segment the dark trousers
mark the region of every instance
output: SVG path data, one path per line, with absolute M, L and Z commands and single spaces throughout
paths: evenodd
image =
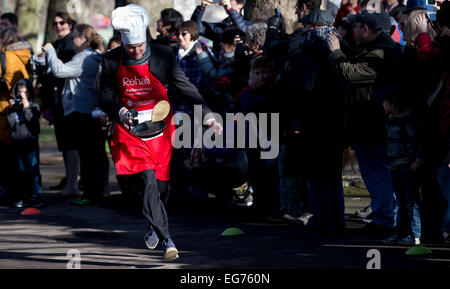
M 345 228 L 345 209 L 342 180 L 340 174 L 334 178 L 330 177 L 326 179 L 312 179 L 307 181 L 309 203 L 311 208 L 311 212 L 314 216 L 314 226 L 325 230 L 331 233 L 334 232 L 342 232 Z
M 105 138 L 102 132 L 98 119 L 92 118 L 90 114 L 86 114 L 74 112 L 67 116 L 66 117 L 66 129 L 69 129 L 72 133 L 67 141 L 73 142 L 79 154 L 81 171 L 82 172 L 84 197 L 92 201 L 98 201 L 102 199 L 105 188 L 105 179 L 109 170 L 109 161 L 107 157 L 105 145 L 106 145 Z
M 30 199 L 34 195 L 39 195 L 41 192 L 41 186 L 39 182 L 39 162 L 38 158 L 39 154 L 39 147 L 37 142 L 31 141 L 29 143 L 23 144 L 15 144 L 14 150 L 16 162 L 15 177 L 16 182 L 12 187 L 16 194 L 16 200 Z
M 160 239 L 170 238 L 168 223 L 167 213 L 165 209 L 165 202 L 167 201 L 168 183 L 167 181 L 162 181 L 156 180 L 155 171 L 153 170 L 146 170 L 136 174 L 130 175 L 118 175 L 118 179 L 120 179 L 122 184 L 121 189 L 125 190 L 127 194 L 133 195 L 137 193 L 141 196 L 142 202 L 142 212 L 145 218 L 155 231 Z
M 279 174 L 278 173 L 278 159 L 261 159 L 259 149 L 247 149 L 246 152 L 248 159 L 248 169 L 249 179 L 254 191 L 253 195 L 256 213 L 262 216 L 269 216 L 271 215 L 280 209 L 280 197 L 278 191 Z

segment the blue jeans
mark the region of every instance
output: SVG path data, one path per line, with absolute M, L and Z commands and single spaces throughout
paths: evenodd
M 450 233 L 450 169 L 449 165 L 444 165 L 439 168 L 437 177 L 440 187 L 442 198 L 444 202 L 445 210 L 445 211 L 441 225 L 441 232 L 445 232 Z
M 373 217 L 372 222 L 378 225 L 391 228 L 395 228 L 396 214 L 397 210 L 393 186 L 392 183 L 392 176 L 388 165 L 385 159 L 385 153 L 383 145 L 379 144 L 373 145 L 356 145 L 352 146 L 355 152 L 362 177 L 371 197 L 371 204 L 370 206 L 373 212 Z
M 278 157 L 278 167 L 280 180 L 279 181 L 280 203 L 280 211 L 288 214 L 295 217 L 300 217 L 301 213 L 302 205 L 300 193 L 302 182 L 301 178 L 297 177 L 292 177 L 286 176 L 285 170 L 286 164 L 286 144 L 280 145 L 280 149 Z
M 18 172 L 15 187 L 17 190 L 19 200 L 25 197 L 30 197 L 41 193 L 42 189 L 39 183 L 39 160 L 38 162 L 39 147 L 23 147 L 21 148 L 15 148 L 16 166 Z
M 325 179 L 309 180 L 307 184 L 308 188 L 308 196 L 311 212 L 314 216 L 313 225 L 325 229 L 329 232 L 337 232 L 345 229 L 345 208 L 344 201 L 342 179 L 337 176 L 335 180 L 329 179 Z
M 412 236 L 419 239 L 421 235 L 421 227 L 420 212 L 421 208 L 420 183 L 418 174 L 411 171 L 409 165 L 408 166 L 392 170 L 393 184 L 399 205 L 398 210 L 396 232 L 399 237 Z

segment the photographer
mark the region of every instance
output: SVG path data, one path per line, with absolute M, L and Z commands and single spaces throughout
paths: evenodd
M 233 111 L 234 97 L 241 88 L 236 86 L 236 83 L 238 83 L 235 57 L 235 44 L 234 40 L 240 31 L 238 29 L 228 28 L 221 33 L 220 40 L 221 49 L 215 58 L 205 44 L 201 42 L 196 43 L 193 48 L 196 54 L 200 69 L 205 77 L 211 81 L 211 95 L 207 95 L 205 100 L 211 108 L 214 111 L 222 113 Z
M 9 100 L 9 107 L 7 117 L 8 123 L 12 131 L 11 135 L 15 160 L 15 166 L 16 180 L 12 186 L 14 190 L 16 200 L 15 207 L 20 208 L 29 206 L 38 207 L 43 205 L 41 197 L 41 187 L 39 183 L 39 163 L 38 159 L 39 151 L 38 137 L 40 130 L 39 118 L 40 116 L 40 109 L 38 104 L 33 101 L 33 86 L 30 80 L 26 79 L 22 79 L 17 82 L 13 89 L 14 98 Z
M 76 24 L 72 33 L 74 47 L 78 53 L 68 62 L 64 63 L 60 61 L 55 48 L 49 43 L 42 47 L 46 54 L 49 68 L 56 78 L 66 79 L 61 97 L 65 126 L 65 141 L 70 145 L 70 149 L 78 153 L 80 161 L 80 168 L 83 172 L 83 193 L 88 202 L 80 200 L 74 202 L 78 205 L 83 205 L 94 202 L 100 202 L 107 191 L 104 182 L 108 175 L 108 168 L 109 164 L 105 149 L 105 140 L 102 133 L 100 121 L 92 117 L 92 112 L 98 104 L 98 92 L 94 87 L 96 77 L 104 49 L 103 40 L 91 25 L 84 24 Z M 67 177 L 67 183 L 72 185 L 62 190 L 60 196 L 65 197 L 78 196 L 78 191 L 75 185 L 78 174 L 74 169 Z
M 191 19 L 197 25 L 201 35 L 213 41 L 213 51 L 216 53 L 220 51 L 220 36 L 223 31 L 227 28 L 231 27 L 236 28 L 240 30 L 245 33 L 250 22 L 245 20 L 242 15 L 241 12 L 245 4 L 245 0 L 224 0 L 220 1 L 208 0 L 202 0 L 201 5 L 196 8 L 191 17 Z M 221 22 L 217 23 L 210 23 L 201 21 L 205 8 L 209 5 L 220 5 L 224 7 L 229 16 Z

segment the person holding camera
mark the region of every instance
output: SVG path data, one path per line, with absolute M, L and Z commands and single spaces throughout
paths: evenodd
M 8 124 L 7 116 L 9 105 L 9 101 L 12 97 L 11 90 L 20 79 L 29 77 L 27 68 L 31 55 L 31 46 L 28 42 L 24 41 L 20 32 L 16 27 L 8 27 L 0 30 L 0 57 L 1 61 L 0 76 L 1 74 L 0 83 L 0 147 L 2 163 L 0 167 L 0 185 L 1 189 L 0 194 L 5 197 L 5 201 L 9 203 L 12 190 L 10 186 L 15 183 L 14 179 L 15 175 L 10 168 L 14 163 L 13 152 L 13 146 L 11 138 L 11 130 Z
M 32 82 L 27 79 L 22 79 L 17 82 L 13 89 L 14 98 L 9 100 L 9 107 L 7 117 L 8 123 L 12 131 L 11 136 L 15 160 L 15 167 L 16 177 L 14 187 L 16 200 L 15 207 L 19 208 L 31 206 L 34 207 L 40 207 L 44 204 L 41 195 L 41 187 L 39 183 L 39 160 L 38 162 L 39 151 L 38 136 L 40 132 L 40 126 L 39 122 L 40 114 L 40 108 L 38 104 L 33 101 L 34 95 Z
M 223 0 L 219 1 L 211 0 L 202 0 L 201 5 L 197 6 L 190 19 L 197 24 L 198 28 L 201 36 L 203 36 L 213 41 L 213 51 L 216 53 L 221 50 L 221 33 L 227 28 L 231 26 L 240 30 L 246 34 L 247 28 L 250 24 L 250 22 L 244 19 L 241 12 L 245 4 L 245 0 Z M 203 13 L 208 5 L 220 5 L 224 7 L 229 16 L 221 22 L 217 23 L 202 22 Z

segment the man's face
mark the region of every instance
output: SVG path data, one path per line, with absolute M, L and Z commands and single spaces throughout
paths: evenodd
M 243 4 L 241 3 L 242 4 L 238 4 L 236 0 L 232 0 L 230 1 L 231 7 L 231 8 L 239 12 L 239 14 L 242 8 L 243 8 Z
M 358 22 L 352 24 L 353 31 L 355 40 L 357 43 L 364 43 L 367 35 L 367 31 L 366 31 L 365 27 L 367 27 Z
M 141 42 L 143 43 L 133 44 L 124 44 L 124 48 L 129 57 L 133 59 L 134 60 L 139 60 L 143 55 L 146 49 L 146 42 Z
M 9 27 L 16 27 L 16 25 L 14 25 L 6 18 L 2 19 L 1 18 L 0 27 L 2 29 Z
M 58 37 L 58 38 L 62 38 L 68 34 L 69 33 L 70 33 L 72 26 L 68 23 L 64 21 L 65 20 L 59 17 L 57 15 L 54 19 L 52 24 Z
M 168 30 L 169 30 L 171 26 L 169 25 L 164 26 L 166 25 L 164 25 L 162 20 L 160 18 L 157 22 L 157 24 L 156 31 L 162 35 L 165 36 L 169 34 Z
M 297 15 L 298 21 L 301 21 L 302 18 L 307 15 L 308 11 L 305 4 L 298 1 L 295 7 L 295 12 Z

